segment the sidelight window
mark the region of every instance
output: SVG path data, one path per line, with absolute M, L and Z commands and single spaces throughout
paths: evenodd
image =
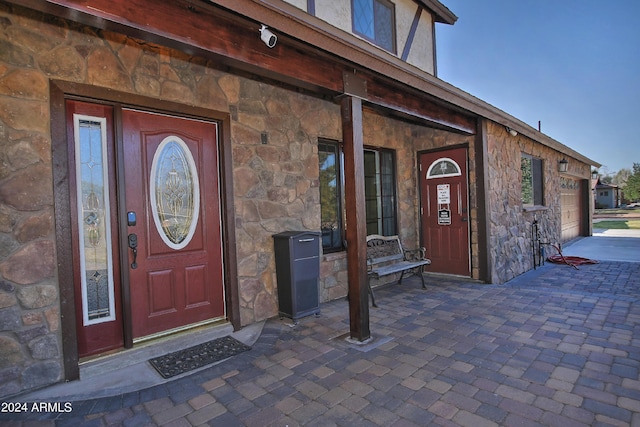
M 74 128 L 77 192 L 77 210 L 80 223 L 78 229 L 79 260 L 81 271 L 81 282 L 83 317 L 83 325 L 89 325 L 115 320 L 114 280 L 113 273 L 109 194 L 108 161 L 106 138 L 106 119 L 74 114 Z

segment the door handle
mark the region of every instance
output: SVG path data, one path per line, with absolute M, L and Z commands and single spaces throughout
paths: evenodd
M 464 215 L 461 219 L 462 222 L 467 222 L 468 220 L 469 219 L 465 216 Z
M 136 270 L 137 266 L 137 255 L 138 239 L 136 234 L 133 233 L 128 235 L 128 247 L 132 249 L 133 257 L 133 261 L 131 264 L 131 268 Z

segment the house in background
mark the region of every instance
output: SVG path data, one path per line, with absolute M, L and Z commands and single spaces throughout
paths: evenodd
M 621 190 L 617 185 L 609 184 L 602 183 L 598 177 L 595 187 L 595 208 L 598 209 L 617 208 L 620 207 L 621 199 Z
M 500 284 L 533 268 L 531 230 L 533 222 L 540 226 L 546 241 L 562 242 L 591 233 L 590 169 L 601 165 L 502 111 L 437 78 L 435 27 L 454 24 L 457 17 L 437 0 L 252 1 L 248 0 L 0 0 L 0 252 L 0 397 L 79 378 L 81 361 L 99 354 L 114 353 L 172 333 L 189 334 L 194 327 L 242 327 L 279 314 L 273 235 L 288 230 L 322 231 L 319 290 L 321 302 L 350 295 L 351 336 L 363 340 L 368 332 L 365 253 L 366 234 L 399 235 L 406 247 L 426 246 L 432 272 Z

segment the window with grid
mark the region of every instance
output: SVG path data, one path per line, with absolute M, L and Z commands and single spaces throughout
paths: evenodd
M 396 185 L 395 162 L 394 152 L 389 150 L 364 149 L 365 196 L 366 210 L 366 234 L 397 235 Z M 343 187 L 342 174 L 343 164 L 343 156 L 339 143 L 331 141 L 320 141 L 318 145 L 320 182 L 321 220 L 323 252 L 342 251 L 344 238 Z
M 355 33 L 360 35 L 392 53 L 396 53 L 395 32 L 395 11 L 393 3 L 385 0 L 352 0 L 353 29 Z
M 367 234 L 379 234 L 387 236 L 397 234 L 396 225 L 395 169 L 393 152 L 388 150 L 371 150 L 367 149 L 364 153 L 365 183 L 365 191 L 367 230 Z

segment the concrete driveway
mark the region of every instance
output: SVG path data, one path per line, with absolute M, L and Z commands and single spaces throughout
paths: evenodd
M 563 255 L 577 256 L 603 261 L 640 262 L 640 230 L 596 229 L 593 232 L 593 236 L 580 239 L 563 248 Z

